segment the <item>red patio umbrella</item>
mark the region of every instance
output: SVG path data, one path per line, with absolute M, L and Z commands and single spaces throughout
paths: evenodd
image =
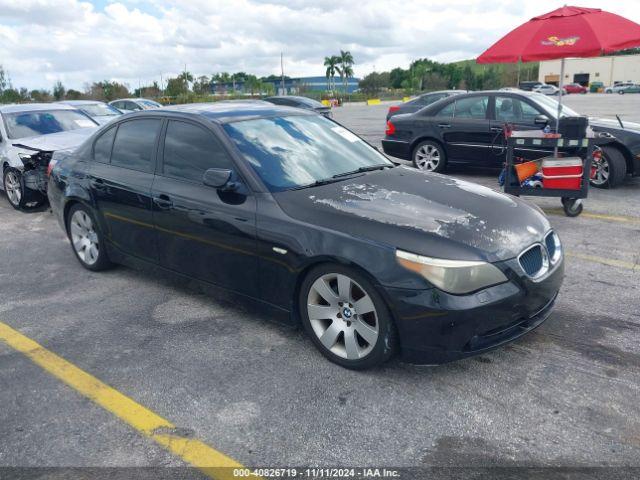
M 570 57 L 593 57 L 629 48 L 640 46 L 640 25 L 613 13 L 606 12 L 600 9 L 565 6 L 546 14 L 535 17 L 506 35 L 477 58 L 477 64 L 526 62 L 556 59 L 562 59 L 559 86 L 558 120 L 561 112 L 564 75 L 564 59 Z

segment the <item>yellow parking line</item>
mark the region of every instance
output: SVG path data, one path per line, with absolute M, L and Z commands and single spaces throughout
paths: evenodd
M 640 223 L 640 217 L 636 217 L 619 215 L 611 215 L 595 213 L 588 212 L 584 212 L 580 215 L 583 217 L 602 220 L 627 223 Z M 563 209 L 555 208 L 545 208 L 542 210 L 546 213 L 556 215 L 560 215 L 564 216 L 565 214 Z
M 46 371 L 134 428 L 186 462 L 198 468 L 206 475 L 217 480 L 232 480 L 234 468 L 243 468 L 241 464 L 199 440 L 180 435 L 172 423 L 62 358 L 0 321 L 0 339 L 15 350 L 22 353 Z
M 620 260 L 612 259 L 585 254 L 572 252 L 566 252 L 566 256 L 593 262 L 615 267 L 627 269 L 640 272 L 640 265 L 636 263 L 629 262 Z

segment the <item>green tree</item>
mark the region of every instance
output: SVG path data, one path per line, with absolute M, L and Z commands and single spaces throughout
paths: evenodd
M 166 95 L 172 97 L 176 97 L 183 94 L 186 94 L 188 91 L 183 78 L 179 77 L 169 78 L 167 81 L 167 85 L 165 89 Z
M 408 72 L 400 67 L 397 67 L 390 71 L 390 86 L 395 89 L 403 88 L 403 83 L 408 77 Z
M 194 81 L 193 86 L 193 90 L 195 94 L 201 95 L 205 95 L 210 93 L 211 89 L 211 81 L 207 75 L 201 75 Z
M 53 95 L 57 102 L 58 101 L 63 100 L 65 96 L 66 90 L 62 83 L 59 80 L 54 84 L 53 89 Z
M 66 93 L 66 98 L 70 100 L 78 100 L 82 98 L 82 94 L 80 91 L 73 89 L 69 89 Z
M 11 83 L 7 71 L 6 73 L 4 69 L 1 64 L 0 67 L 0 94 L 2 94 L 4 90 L 11 87 Z
M 343 85 L 343 89 L 345 94 L 347 93 L 347 89 L 348 83 L 349 78 L 353 76 L 353 70 L 354 60 L 352 55 L 350 51 L 346 51 L 340 50 L 339 61 L 339 65 L 338 71 L 340 75 Z
M 51 101 L 52 101 L 52 97 L 50 93 L 46 90 L 42 90 L 34 89 L 36 90 L 32 90 L 29 94 L 29 96 L 34 102 L 41 103 L 47 103 Z
M 327 89 L 329 91 L 333 91 L 335 87 L 335 76 L 339 69 L 338 65 L 339 63 L 339 58 L 336 56 L 329 56 L 324 58 L 324 66 L 326 67 Z
M 383 89 L 389 88 L 390 82 L 390 76 L 389 72 L 384 72 L 380 73 L 376 72 L 372 72 L 364 77 L 359 83 L 360 89 L 369 97 L 378 95 Z

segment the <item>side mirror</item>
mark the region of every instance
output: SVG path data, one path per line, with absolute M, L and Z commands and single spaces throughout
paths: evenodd
M 534 120 L 534 124 L 537 125 L 546 126 L 549 122 L 549 118 L 545 115 L 537 115 Z
M 238 185 L 234 182 L 231 182 L 232 174 L 232 170 L 216 168 L 212 168 L 205 171 L 203 175 L 203 183 L 208 186 L 225 191 L 232 191 L 236 189 Z

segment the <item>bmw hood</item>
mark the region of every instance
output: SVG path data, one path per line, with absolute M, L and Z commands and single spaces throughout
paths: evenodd
M 627 131 L 632 131 L 636 133 L 640 133 L 640 124 L 623 120 L 624 130 L 620 125 L 618 120 L 598 118 L 589 118 L 589 125 L 597 131 L 600 129 L 605 129 L 608 131 L 622 130 Z
M 68 150 L 76 148 L 88 138 L 98 127 L 96 127 L 78 129 L 74 130 L 44 135 L 19 139 L 15 140 L 11 145 L 33 151 L 49 151 Z
M 405 167 L 397 167 L 389 170 L 379 171 L 318 187 L 281 192 L 274 195 L 284 212 L 293 218 L 341 233 L 361 237 L 396 248 L 431 257 L 470 260 L 498 261 L 514 258 L 530 245 L 541 241 L 551 225 L 540 210 L 515 197 L 496 192 L 487 187 L 446 176 Z

